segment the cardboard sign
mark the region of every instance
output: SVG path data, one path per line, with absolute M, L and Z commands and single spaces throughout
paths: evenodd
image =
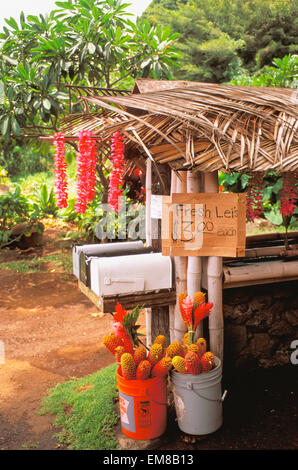
M 162 254 L 176 256 L 209 256 L 238 257 L 245 256 L 246 230 L 246 194 L 217 193 L 179 194 L 163 197 L 162 234 Z
M 151 195 L 151 208 L 150 206 L 151 212 L 151 218 L 156 219 L 162 219 L 162 212 L 163 196 L 159 195 Z

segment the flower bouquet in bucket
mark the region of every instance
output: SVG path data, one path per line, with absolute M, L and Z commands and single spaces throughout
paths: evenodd
M 179 428 L 185 433 L 193 435 L 203 435 L 216 431 L 222 424 L 221 378 L 222 374 L 220 360 L 212 352 L 207 349 L 207 341 L 203 338 L 195 339 L 195 331 L 200 321 L 210 314 L 213 304 L 205 301 L 205 294 L 197 292 L 193 299 L 185 293 L 179 294 L 179 306 L 181 315 L 188 330 L 185 334 L 182 342 L 172 343 L 168 348 L 168 354 L 172 355 L 172 361 L 173 369 L 171 373 L 171 379 L 178 423 Z
M 121 305 L 117 303 L 112 325 L 112 331 L 103 338 L 103 343 L 114 356 L 118 364 L 117 375 L 117 383 L 119 394 L 121 425 L 123 433 L 129 437 L 136 439 L 154 439 L 165 432 L 167 420 L 167 376 L 172 366 L 172 358 L 166 355 L 166 338 L 162 335 L 157 336 L 149 349 L 140 340 L 141 335 L 138 331 L 139 327 L 136 323 L 142 309 L 138 306 L 128 313 Z
M 208 372 L 215 366 L 215 358 L 212 352 L 207 351 L 207 344 L 205 338 L 200 338 L 195 341 L 195 331 L 200 321 L 209 315 L 213 305 L 211 302 L 205 302 L 205 294 L 201 292 L 197 292 L 194 296 L 193 300 L 185 293 L 179 294 L 179 306 L 181 315 L 188 330 L 185 334 L 182 343 L 182 354 L 173 357 L 173 365 L 175 370 L 180 373 L 196 375 Z

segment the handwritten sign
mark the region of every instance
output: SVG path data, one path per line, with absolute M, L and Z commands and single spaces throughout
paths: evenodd
M 162 255 L 185 256 L 209 256 L 240 257 L 245 255 L 246 234 L 245 230 L 246 214 L 246 194 L 238 194 L 216 193 L 182 194 L 181 193 L 163 197 L 162 232 Z

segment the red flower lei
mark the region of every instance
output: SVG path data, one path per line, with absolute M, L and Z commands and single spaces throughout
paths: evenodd
M 87 207 L 87 203 L 93 200 L 95 193 L 96 171 L 97 154 L 95 141 L 91 138 L 93 134 L 86 130 L 84 130 L 79 133 L 79 152 L 77 156 L 77 200 L 75 204 L 75 209 L 77 213 L 84 213 Z
M 250 178 L 247 189 L 247 219 L 250 221 L 254 221 L 254 219 L 262 214 L 263 210 L 262 202 L 263 198 L 263 190 L 262 186 L 263 180 L 263 175 L 260 173 L 254 173 L 252 177 Z
M 122 196 L 123 177 L 124 161 L 124 148 L 123 137 L 118 130 L 113 134 L 112 138 L 111 153 L 111 160 L 113 164 L 113 168 L 110 176 L 108 201 L 111 208 L 117 213 L 119 212 L 119 200 L 118 198 Z
M 54 191 L 57 198 L 57 204 L 58 208 L 62 209 L 67 207 L 68 203 L 67 180 L 67 176 L 66 172 L 67 164 L 65 158 L 65 143 L 64 134 L 60 132 L 55 134 L 54 139 L 55 152 L 54 167 L 55 182 L 54 185 Z
M 296 180 L 297 182 L 297 172 L 285 172 L 283 179 L 283 184 L 281 192 L 281 198 L 280 196 L 281 204 L 280 211 L 283 216 L 292 216 L 296 209 L 297 193 Z

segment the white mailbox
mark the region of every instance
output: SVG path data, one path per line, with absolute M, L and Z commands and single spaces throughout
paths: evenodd
M 93 256 L 97 257 L 112 256 L 116 256 L 122 254 L 132 254 L 146 250 L 142 241 L 138 241 L 134 242 L 124 242 L 100 244 L 76 245 L 74 246 L 72 251 L 73 261 L 73 274 L 80 280 L 80 272 L 82 267 L 80 264 L 81 252 L 85 257 L 85 262 L 89 258 Z
M 93 292 L 99 296 L 113 296 L 123 294 L 127 295 L 132 294 L 150 291 L 158 291 L 164 289 L 172 289 L 173 285 L 172 272 L 172 265 L 171 258 L 160 253 L 146 253 L 133 255 L 98 258 L 96 257 L 92 258 L 90 264 L 90 287 Z
M 151 247 L 145 247 L 142 241 L 126 242 L 77 246 L 73 247 L 73 273 L 78 279 L 79 289 L 104 313 L 115 312 L 115 307 L 118 301 L 126 310 L 131 310 L 137 305 L 147 308 L 174 305 L 176 301 L 176 295 L 173 277 L 173 268 L 171 258 L 160 253 L 154 253 Z

